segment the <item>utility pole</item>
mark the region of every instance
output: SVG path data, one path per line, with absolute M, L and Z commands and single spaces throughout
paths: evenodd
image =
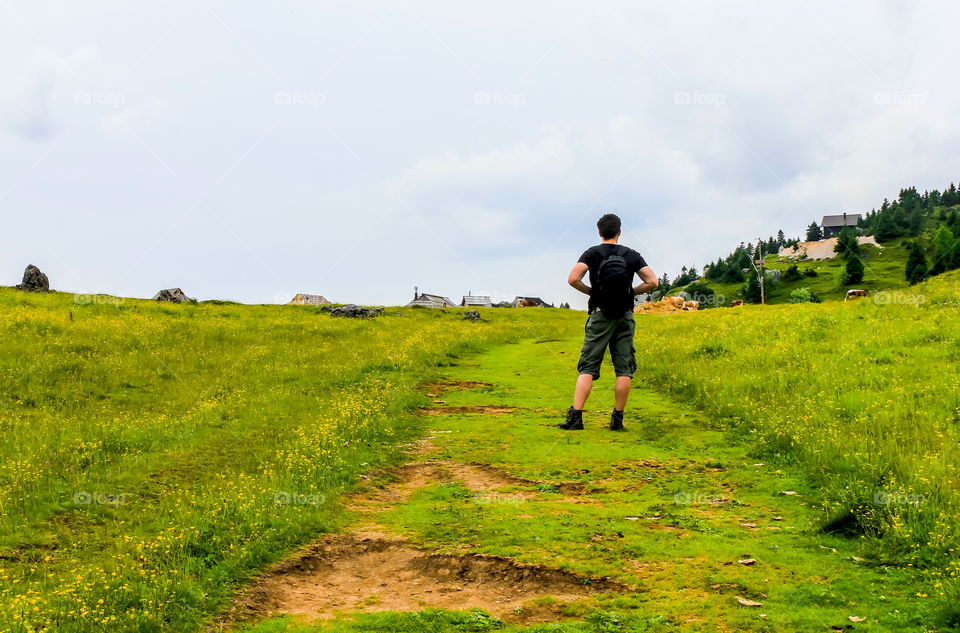
M 761 304 L 765 304 L 765 290 L 764 286 L 765 278 L 765 259 L 763 258 L 762 247 L 763 242 L 762 238 L 758 238 L 758 244 L 754 256 L 754 266 L 757 273 L 761 294 Z

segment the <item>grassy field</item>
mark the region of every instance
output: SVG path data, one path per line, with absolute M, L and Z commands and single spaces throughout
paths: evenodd
M 321 533 L 350 530 L 357 519 L 339 500 L 361 476 L 409 459 L 410 443 L 428 431 L 445 431 L 444 458 L 482 463 L 537 482 L 521 512 L 511 504 L 476 506 L 471 491 L 454 481 L 425 487 L 380 521 L 425 548 L 493 553 L 591 575 L 608 575 L 637 588 L 635 597 L 597 597 L 563 613 L 566 630 L 823 630 L 857 614 L 871 630 L 923 630 L 957 621 L 958 451 L 960 331 L 960 276 L 952 274 L 877 301 L 738 308 L 640 318 L 636 337 L 643 390 L 635 394 L 631 434 L 610 437 L 598 429 L 603 412 L 588 415 L 593 430 L 573 439 L 544 426 L 566 408 L 584 314 L 559 310 L 486 310 L 483 323 L 466 322 L 458 311 L 397 308 L 374 320 L 337 319 L 313 308 L 203 304 L 173 306 L 103 297 L 76 303 L 72 294 L 31 295 L 0 288 L 0 456 L 0 631 L 196 630 L 218 613 L 250 576 Z M 506 626 L 495 617 L 434 612 L 367 616 L 330 625 L 345 630 L 481 630 Z M 515 405 L 519 411 L 503 416 L 420 416 L 415 408 L 432 403 L 420 385 L 439 376 L 497 384 L 494 390 L 451 392 L 446 403 Z M 591 503 L 570 506 L 550 481 L 601 481 Z M 769 605 L 772 621 L 733 601 L 733 590 Z M 726 494 L 735 504 L 676 504 L 680 492 L 694 499 Z M 747 545 L 763 567 L 728 568 Z M 651 560 L 676 564 L 650 576 L 636 565 Z M 669 534 L 623 517 L 660 517 Z M 294 626 L 285 618 L 258 625 L 263 632 Z M 766 524 L 774 512 L 787 522 Z
M 647 318 L 638 346 L 638 359 L 655 387 L 672 393 L 753 442 L 755 455 L 774 457 L 799 464 L 820 487 L 825 507 L 824 527 L 861 540 L 860 554 L 878 564 L 917 567 L 929 573 L 931 590 L 956 607 L 960 600 L 957 586 L 960 509 L 957 504 L 960 428 L 960 274 L 951 273 L 906 290 L 881 293 L 859 301 L 773 306 L 747 306 L 733 310 L 703 311 L 695 319 Z M 957 621 L 956 610 L 948 618 Z
M 808 288 L 823 300 L 842 300 L 851 286 L 843 286 L 841 282 L 846 262 L 840 256 L 829 260 L 814 260 L 796 261 L 772 255 L 766 258 L 768 269 L 784 272 L 795 263 L 802 273 L 811 270 L 818 274 L 813 277 L 804 277 L 799 280 L 768 282 L 765 289 L 767 302 L 772 304 L 787 303 L 793 290 L 804 287 Z M 861 246 L 865 269 L 864 280 L 855 286 L 872 292 L 901 290 L 909 287 L 904 274 L 908 251 L 902 242 L 891 242 L 880 249 L 871 245 Z M 732 301 L 742 297 L 743 283 L 725 284 L 700 280 L 716 292 L 718 305 L 728 305 Z
M 419 433 L 420 423 L 409 411 L 421 397 L 413 387 L 457 355 L 528 334 L 529 327 L 548 328 L 566 316 L 558 311 L 515 312 L 509 318 L 477 323 L 464 321 L 461 314 L 418 309 L 391 310 L 376 320 L 337 319 L 314 308 L 222 305 L 159 305 L 153 302 L 86 297 L 76 304 L 73 295 L 55 294 L 40 296 L 0 288 L 0 559 L 0 631 L 190 630 L 214 613 L 244 577 L 316 534 L 336 528 L 341 518 L 332 500 L 364 470 L 395 460 L 399 447 Z

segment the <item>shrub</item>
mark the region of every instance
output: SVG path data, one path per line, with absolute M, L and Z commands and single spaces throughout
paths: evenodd
M 802 278 L 802 274 L 796 264 L 793 264 L 789 267 L 788 267 L 783 276 L 783 281 L 796 281 Z
M 792 303 L 807 303 L 812 301 L 812 293 L 809 287 L 802 287 L 793 290 L 790 295 L 789 302 Z
M 842 281 L 843 285 L 859 284 L 863 280 L 864 272 L 864 266 L 862 261 L 859 256 L 854 255 L 849 257 L 846 266 Z
M 705 284 L 700 282 L 688 285 L 684 291 L 690 295 L 691 300 L 700 302 L 701 307 L 716 307 L 717 301 L 714 290 Z

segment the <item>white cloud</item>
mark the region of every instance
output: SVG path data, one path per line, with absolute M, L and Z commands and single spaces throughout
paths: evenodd
M 101 120 L 101 126 L 104 132 L 111 135 L 121 135 L 137 131 L 137 129 L 149 125 L 163 114 L 168 105 L 166 101 L 157 97 L 149 97 L 127 106 L 124 99 L 119 95 L 112 95 L 117 98 L 112 102 L 118 111 L 104 116 Z M 105 96 L 110 99 L 110 94 Z

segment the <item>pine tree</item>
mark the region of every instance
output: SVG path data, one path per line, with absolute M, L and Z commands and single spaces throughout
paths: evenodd
M 930 269 L 929 273 L 935 275 L 952 269 L 956 267 L 958 263 L 957 242 L 955 235 L 947 225 L 941 225 L 934 233 L 933 237 L 934 249 L 934 262 Z
M 836 246 L 833 250 L 846 258 L 859 256 L 860 252 L 859 244 L 855 231 L 846 225 L 839 233 Z
M 854 255 L 848 258 L 843 279 L 843 285 L 859 284 L 863 280 L 864 270 L 864 266 L 860 257 L 856 255 Z
M 923 225 L 923 215 L 920 207 L 916 207 L 910 212 L 909 225 L 909 232 L 911 236 L 916 237 L 920 235 Z
M 806 241 L 819 241 L 823 239 L 822 231 L 819 225 L 815 222 L 810 224 L 807 230 L 806 237 Z
M 782 229 L 778 231 L 777 236 L 777 240 L 776 242 L 779 247 L 783 247 L 786 243 L 785 235 Z
M 760 303 L 762 296 L 759 281 L 757 275 L 751 272 L 747 277 L 743 291 L 744 301 L 751 303 Z
M 900 235 L 900 233 L 895 225 L 892 217 L 889 212 L 881 211 L 879 215 L 875 236 L 878 242 L 884 242 L 894 239 Z
M 927 277 L 928 271 L 926 257 L 923 247 L 917 241 L 913 241 L 909 246 L 909 253 L 906 265 L 905 274 L 907 280 L 912 285 L 916 284 L 922 281 Z

